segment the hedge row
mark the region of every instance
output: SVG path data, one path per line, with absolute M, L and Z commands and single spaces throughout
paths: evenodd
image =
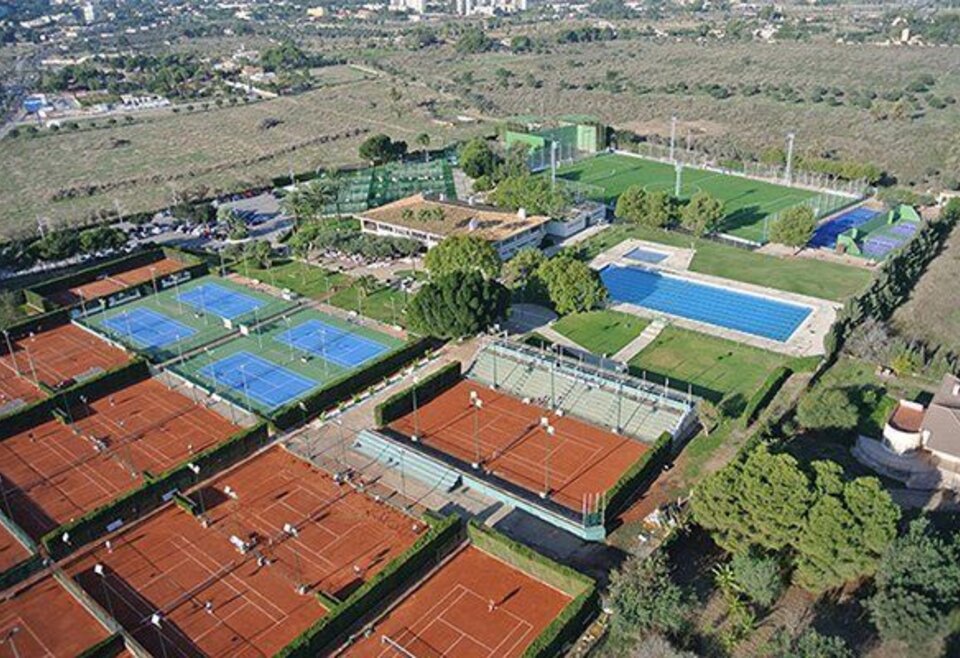
M 315 417 L 334 406 L 389 376 L 411 361 L 421 357 L 430 350 L 442 343 L 433 338 L 420 338 L 379 359 L 360 371 L 349 373 L 312 395 L 300 401 L 292 403 L 278 410 L 271 415 L 271 420 L 278 429 L 287 430 Z
M 185 462 L 176 466 L 130 492 L 63 525 L 44 536 L 41 542 L 53 559 L 60 559 L 82 546 L 108 533 L 107 526 L 117 521 L 127 522 L 135 519 L 166 503 L 171 498 L 171 494 L 192 485 L 196 477 Z M 189 462 L 199 466 L 207 478 L 239 461 L 267 444 L 269 440 L 268 428 L 265 422 L 239 433 L 224 443 L 212 447 L 190 458 Z M 66 544 L 60 539 L 66 531 L 70 536 L 70 545 Z
M 78 403 L 81 396 L 93 399 L 109 394 L 149 377 L 149 367 L 146 361 L 138 358 L 132 361 L 107 371 L 94 378 L 77 383 L 50 396 L 14 410 L 6 416 L 0 417 L 0 441 L 55 417 L 54 411 L 66 406 L 68 410 Z
M 565 645 L 575 642 L 581 631 L 598 610 L 599 598 L 594 580 L 569 567 L 559 564 L 528 547 L 484 526 L 472 519 L 468 525 L 468 537 L 476 547 L 504 561 L 522 571 L 561 590 L 573 599 L 553 621 L 545 628 L 524 652 L 524 658 L 545 658 L 559 655 Z
M 637 489 L 644 485 L 649 480 L 653 480 L 669 459 L 672 453 L 673 436 L 668 432 L 663 432 L 653 445 L 630 468 L 607 493 L 606 518 L 612 518 L 628 503 Z
M 759 414 L 770 402 L 792 373 L 791 367 L 781 366 L 772 372 L 755 392 L 748 401 L 741 417 L 742 427 L 748 427 L 756 418 Z
M 425 404 L 455 384 L 461 379 L 462 367 L 459 361 L 450 363 L 423 379 L 418 383 L 391 396 L 375 408 L 375 421 L 378 427 L 382 427 L 411 412 L 413 408 L 414 392 L 416 392 L 416 398 L 418 406 Z
M 6 332 L 12 340 L 17 340 L 27 336 L 32 332 L 37 333 L 41 331 L 61 326 L 70 322 L 70 314 L 68 309 L 58 309 L 38 315 L 29 316 L 18 322 L 7 327 Z M 8 353 L 6 340 L 0 339 L 0 353 Z
M 45 565 L 44 558 L 38 554 L 34 554 L 11 567 L 0 573 L 0 590 L 4 590 L 24 580 L 42 569 Z
M 122 634 L 118 632 L 108 637 L 77 655 L 77 658 L 114 658 L 122 653 L 125 648 L 125 642 Z
M 335 607 L 278 653 L 274 658 L 313 658 L 343 639 L 355 624 L 392 598 L 395 593 L 401 592 L 443 559 L 462 539 L 462 527 L 458 516 L 451 515 L 438 521 L 430 521 L 430 529 L 402 554 L 393 560 L 381 571 L 357 589 L 345 600 Z

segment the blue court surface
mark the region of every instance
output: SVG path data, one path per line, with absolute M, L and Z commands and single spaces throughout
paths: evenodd
M 656 264 L 661 262 L 667 258 L 669 254 L 653 250 L 641 248 L 638 247 L 633 249 L 624 255 L 628 259 L 646 263 Z
M 135 345 L 145 348 L 156 348 L 180 341 L 195 334 L 196 330 L 148 308 L 139 307 L 128 311 L 123 311 L 104 320 L 102 324 L 113 332 L 128 337 Z
M 256 356 L 246 351 L 240 351 L 199 369 L 199 374 L 215 383 L 216 388 L 227 387 L 236 391 L 243 398 L 247 396 L 270 409 L 276 408 L 301 396 L 318 385 L 318 383 L 301 376 L 279 365 Z
M 280 342 L 310 353 L 347 368 L 354 368 L 386 351 L 387 347 L 377 342 L 315 319 L 310 319 L 274 337 Z
M 251 312 L 265 304 L 256 298 L 215 283 L 204 283 L 178 295 L 181 301 L 199 310 L 212 313 L 222 318 L 231 319 Z
M 607 266 L 600 273 L 612 299 L 657 311 L 782 342 L 787 340 L 811 312 L 811 308 L 705 284 L 636 267 Z
M 858 207 L 842 213 L 827 222 L 822 224 L 817 227 L 809 243 L 811 247 L 835 248 L 838 236 L 849 229 L 858 227 L 868 222 L 882 212 L 864 207 Z

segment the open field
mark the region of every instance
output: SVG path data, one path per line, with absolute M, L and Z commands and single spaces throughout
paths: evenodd
M 466 546 L 378 622 L 373 634 L 349 647 L 344 655 L 354 658 L 403 658 L 429 656 L 445 656 L 515 658 L 520 656 L 571 600 L 569 596 L 473 546 Z
M 724 396 L 731 397 L 733 406 L 743 406 L 768 375 L 787 360 L 782 355 L 684 329 L 667 326 L 654 341 L 628 363 L 635 376 L 646 370 L 648 376 L 669 377 L 671 386 L 682 389 L 689 383 L 693 385 L 694 394 L 706 397 L 717 403 Z
M 50 575 L 33 584 L 14 598 L 0 602 L 0 634 L 6 639 L 0 649 L 0 655 L 11 658 L 77 656 L 107 638 L 110 634 L 86 609 Z M 13 628 L 18 627 L 14 640 L 15 650 L 10 640 Z
M 144 482 L 144 471 L 159 474 L 233 435 L 240 429 L 214 412 L 148 378 L 110 395 L 67 410 L 67 418 L 73 418 L 72 425 L 53 419 L 10 436 L 0 443 L 0 469 L 4 497 L 9 503 L 14 521 L 35 540 L 62 524 L 104 504 Z
M 232 268 L 235 272 L 270 284 L 281 289 L 286 288 L 302 296 L 317 300 L 324 299 L 333 291 L 348 284 L 350 280 L 349 276 L 344 274 L 330 271 L 323 268 L 295 260 L 290 260 L 265 268 L 256 267 L 247 261 L 243 261 Z
M 903 183 L 921 183 L 955 174 L 960 163 L 960 135 L 953 128 L 960 119 L 960 104 L 947 104 L 942 110 L 924 106 L 922 93 L 915 95 L 924 108 L 902 119 L 888 118 L 890 102 L 877 99 L 870 110 L 851 104 L 852 94 L 901 92 L 921 74 L 932 74 L 937 83 L 929 92 L 940 97 L 960 97 L 960 48 L 898 48 L 834 43 L 825 39 L 771 43 L 624 39 L 619 41 L 553 45 L 547 53 L 512 54 L 497 52 L 465 56 L 448 47 L 396 52 L 384 60 L 424 84 L 459 95 L 467 102 L 483 98 L 485 115 L 547 114 L 588 114 L 616 127 L 667 138 L 671 114 L 678 116 L 677 142 L 685 149 L 688 135 L 694 149 L 734 155 L 739 148 L 757 152 L 770 147 L 783 147 L 787 130 L 797 134 L 797 152 L 802 155 L 834 151 L 841 157 L 878 163 Z M 845 95 L 839 104 L 812 101 L 818 88 L 838 89 Z M 743 88 L 792 88 L 791 95 L 743 93 Z M 502 67 L 514 74 L 510 84 L 501 87 L 493 71 Z M 715 98 L 707 92 L 715 84 L 735 91 L 727 98 Z M 468 71 L 474 76 L 471 85 L 454 82 Z
M 389 325 L 405 326 L 405 310 L 409 297 L 407 293 L 390 286 L 382 286 L 365 296 L 354 283 L 349 286 L 341 289 L 329 298 L 329 303 L 345 310 L 356 312 Z
M 585 241 L 583 245 L 585 257 L 591 258 L 629 238 L 636 238 L 684 248 L 693 247 L 697 250 L 689 269 L 692 271 L 830 300 L 841 301 L 861 291 L 872 277 L 872 272 L 866 269 L 812 259 L 784 258 L 752 252 L 706 240 L 697 240 L 685 235 L 628 224 L 616 224 Z
M 99 546 L 66 568 L 82 586 L 154 655 L 172 658 L 202 655 L 220 657 L 273 655 L 327 612 L 316 593 L 342 599 L 374 576 L 415 541 L 424 525 L 350 487 L 335 483 L 333 478 L 276 446 L 202 486 L 190 495 L 210 524 L 205 528 L 189 513 L 173 503 L 114 538 L 111 550 Z M 150 623 L 151 615 L 158 612 L 163 616 L 162 630 Z M 104 565 L 105 577 L 97 576 L 92 569 L 97 562 Z M 241 553 L 230 537 L 251 545 Z M 305 594 L 295 591 L 304 585 Z
M 818 195 L 814 192 L 691 167 L 684 167 L 681 179 L 680 199 L 687 199 L 700 192 L 705 192 L 723 202 L 725 214 L 720 230 L 756 242 L 765 242 L 768 219 L 780 211 L 815 199 Z M 665 191 L 672 195 L 675 190 L 675 172 L 673 166 L 662 162 L 617 154 L 604 154 L 559 168 L 557 175 L 569 181 L 602 188 L 602 195 L 596 199 L 611 205 L 630 186 L 639 185 L 648 191 Z M 837 196 L 834 203 L 843 203 Z
M 960 227 L 955 227 L 946 242 L 943 251 L 929 266 L 913 289 L 907 302 L 896 310 L 891 320 L 892 325 L 898 332 L 911 339 L 919 339 L 931 346 L 941 346 L 955 353 L 960 353 L 960 286 L 956 285 L 960 273 Z
M 617 311 L 605 310 L 598 310 L 564 316 L 555 323 L 552 328 L 597 355 L 613 355 L 638 336 L 649 323 L 646 319 Z
M 579 514 L 584 508 L 585 497 L 608 491 L 648 447 L 639 441 L 614 434 L 568 416 L 555 416 L 535 403 L 527 404 L 505 393 L 490 390 L 476 382 L 464 380 L 419 408 L 416 414 L 410 413 L 391 424 L 392 429 L 407 436 L 418 435 L 421 442 L 468 464 L 478 463 L 486 472 L 520 486 L 535 495 L 547 491 L 551 500 Z M 540 424 L 545 416 L 557 432 L 551 437 Z M 471 396 L 475 392 L 483 406 L 478 410 L 471 405 Z
M 379 80 L 338 85 L 336 93 L 321 89 L 294 96 L 219 109 L 159 113 L 138 118 L 135 123 L 4 140 L 0 155 L 0 170 L 10 173 L 0 179 L 0 203 L 5 209 L 0 235 L 9 235 L 35 227 L 38 216 L 50 219 L 53 224 L 80 223 L 98 214 L 113 212 L 118 204 L 124 214 L 164 207 L 176 198 L 215 191 L 232 191 L 266 183 L 272 177 L 324 167 L 358 163 L 357 146 L 369 135 L 380 131 L 412 144 L 418 133 L 429 132 L 433 148 L 479 131 L 478 125 L 449 128 L 432 120 L 427 104 L 442 114 L 446 104 L 432 92 L 416 86 L 399 88 L 400 101 L 390 99 L 391 82 Z M 266 129 L 262 121 L 277 118 L 281 123 Z

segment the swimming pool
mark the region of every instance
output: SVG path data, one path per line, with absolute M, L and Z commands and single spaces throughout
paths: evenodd
M 760 296 L 702 283 L 672 275 L 664 274 L 639 267 L 609 265 L 599 272 L 613 300 L 688 319 L 706 323 L 785 343 L 813 310 L 809 307 L 775 300 Z

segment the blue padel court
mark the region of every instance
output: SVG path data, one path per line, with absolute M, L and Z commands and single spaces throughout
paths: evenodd
M 601 277 L 613 300 L 680 317 L 746 333 L 785 343 L 811 312 L 810 308 L 702 283 L 637 267 L 623 267 L 611 265 L 601 270 Z
M 305 351 L 346 368 L 354 368 L 387 351 L 389 348 L 371 339 L 358 335 L 316 319 L 310 319 L 277 335 L 275 340 L 300 350 Z
M 851 228 L 857 228 L 869 222 L 882 213 L 865 207 L 858 207 L 842 213 L 817 227 L 809 243 L 811 247 L 827 248 L 832 249 L 836 247 L 838 236 Z
M 254 297 L 215 283 L 204 283 L 178 295 L 180 300 L 198 310 L 212 313 L 224 319 L 232 319 L 251 312 L 263 306 L 264 302 Z
M 656 264 L 665 260 L 668 256 L 668 254 L 663 252 L 637 247 L 626 253 L 625 257 L 631 260 L 652 264 Z
M 246 396 L 272 410 L 300 397 L 318 385 L 318 383 L 297 374 L 277 364 L 242 350 L 203 367 L 198 371 L 200 375 L 214 382 L 217 389 L 225 387 L 235 390 L 242 400 Z
M 104 320 L 103 325 L 117 334 L 126 337 L 138 347 L 150 349 L 160 347 L 178 342 L 195 334 L 196 330 L 149 308 L 139 307 L 127 311 L 123 311 Z

